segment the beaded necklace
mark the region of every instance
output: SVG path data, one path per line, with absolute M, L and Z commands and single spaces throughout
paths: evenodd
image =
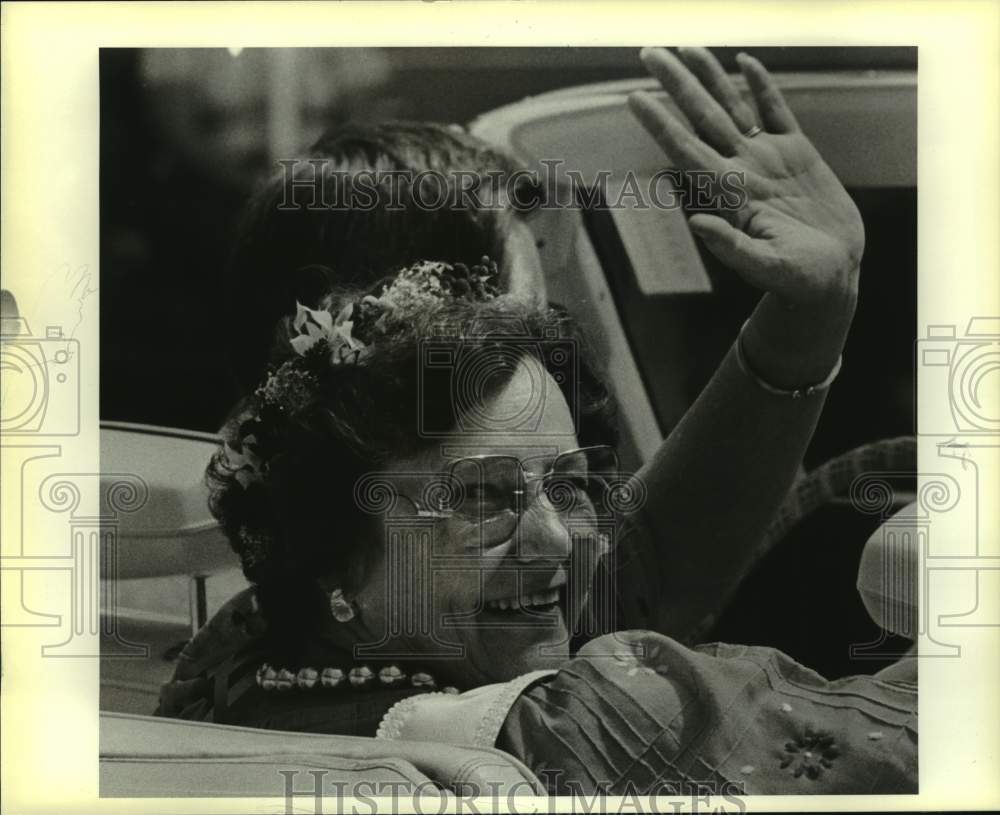
M 319 669 L 312 667 L 303 667 L 294 671 L 287 668 L 276 668 L 264 662 L 256 672 L 256 684 L 264 691 L 288 692 L 294 690 L 306 691 L 348 689 L 354 691 L 365 691 L 377 686 L 385 688 L 399 688 L 408 684 L 415 688 L 427 691 L 437 690 L 437 681 L 430 673 L 418 671 L 408 675 L 396 665 L 385 666 L 376 673 L 367 665 L 355 666 L 346 671 L 337 667 L 326 667 Z M 440 688 L 443 693 L 458 694 L 459 690 L 451 685 Z

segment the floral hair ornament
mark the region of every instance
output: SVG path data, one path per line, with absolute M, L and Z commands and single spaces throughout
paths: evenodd
M 299 357 L 305 357 L 321 342 L 326 343 L 330 365 L 352 364 L 360 362 L 373 352 L 369 345 L 375 338 L 388 330 L 390 323 L 409 323 L 419 315 L 435 310 L 451 299 L 488 300 L 499 294 L 497 264 L 484 255 L 478 264 L 469 267 L 464 264 L 422 260 L 405 267 L 391 277 L 380 282 L 358 301 L 347 302 L 334 318 L 329 311 L 312 309 L 298 302 L 291 328 L 290 344 Z
M 327 309 L 312 309 L 296 301 L 296 313 L 289 326 L 289 342 L 296 355 L 271 371 L 254 393 L 259 401 L 257 412 L 241 423 L 236 440 L 225 443 L 226 460 L 236 479 L 244 489 L 266 478 L 268 455 L 258 441 L 258 430 L 266 436 L 279 415 L 291 415 L 309 402 L 320 382 L 323 367 L 359 364 L 373 354 L 378 337 L 388 332 L 394 323 L 404 324 L 441 307 L 450 300 L 487 301 L 499 295 L 497 264 L 486 255 L 473 266 L 423 260 L 412 264 L 376 284 L 366 295 L 345 304 L 335 316 Z
M 407 324 L 440 308 L 448 302 L 456 300 L 487 301 L 499 295 L 499 272 L 496 263 L 484 255 L 479 263 L 471 266 L 461 263 L 422 260 L 407 266 L 391 277 L 379 282 L 363 297 L 358 301 L 353 316 L 358 334 L 367 339 L 378 337 L 390 330 L 392 324 Z
M 303 356 L 321 341 L 325 341 L 329 350 L 329 360 L 332 365 L 358 362 L 367 349 L 366 345 L 352 336 L 353 324 L 351 317 L 354 307 L 353 302 L 346 305 L 334 318 L 328 311 L 311 309 L 297 302 L 297 312 L 292 324 L 293 335 L 290 339 L 291 346 L 299 356 Z
M 292 335 L 289 341 L 297 355 L 269 373 L 254 393 L 264 406 L 283 412 L 294 412 L 297 407 L 306 403 L 317 382 L 315 374 L 296 363 L 324 342 L 329 363 L 334 366 L 358 361 L 368 347 L 352 336 L 353 323 L 349 318 L 353 309 L 353 302 L 344 307 L 335 318 L 326 310 L 313 310 L 297 302 L 297 311 L 292 323 Z M 237 440 L 224 442 L 227 466 L 234 472 L 234 477 L 244 489 L 266 477 L 266 460 L 260 453 L 255 432 L 261 425 L 260 415 L 248 419 L 241 424 Z
M 312 309 L 296 301 L 296 313 L 288 324 L 288 341 L 295 354 L 270 371 L 253 395 L 257 401 L 244 416 L 234 437 L 223 442 L 224 464 L 244 491 L 267 480 L 271 458 L 285 422 L 312 401 L 328 369 L 361 363 L 374 353 L 381 337 L 390 333 L 396 325 L 405 325 L 456 300 L 487 301 L 500 295 L 498 266 L 486 255 L 476 265 L 420 260 L 375 283 L 361 298 L 347 302 L 335 316 L 327 309 Z M 246 568 L 260 568 L 268 562 L 272 541 L 270 529 L 244 525 L 238 530 L 236 547 Z M 335 620 L 346 623 L 356 615 L 356 608 L 340 589 L 330 593 L 330 610 Z

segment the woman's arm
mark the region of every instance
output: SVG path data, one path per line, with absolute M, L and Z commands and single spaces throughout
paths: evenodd
M 839 181 L 803 134 L 762 64 L 742 54 L 738 61 L 752 91 L 757 111 L 745 103 L 707 49 L 683 49 L 680 60 L 663 49 L 646 49 L 641 58 L 695 128 L 693 134 L 649 94 L 638 92 L 629 99 L 633 111 L 678 169 L 744 173 L 746 200 L 739 209 L 690 216 L 690 226 L 714 255 L 745 280 L 765 292 L 742 333 L 743 367 L 732 349 L 706 388 L 640 475 L 649 493 L 643 509 L 627 525 L 623 571 L 624 628 L 638 625 L 689 638 L 708 614 L 718 611 L 754 559 L 756 547 L 792 483 L 823 406 L 825 391 L 797 398 L 772 392 L 757 381 L 788 391 L 824 381 L 836 365 L 854 313 L 864 235 L 859 213 Z M 629 547 L 629 531 L 646 540 Z
M 915 793 L 918 786 L 916 685 L 905 681 L 887 682 L 867 675 L 828 681 L 771 648 L 718 644 L 691 650 L 658 633 L 631 630 L 593 640 L 559 670 L 528 685 L 511 704 L 494 745 L 525 762 L 548 786 L 549 795 L 590 794 L 625 795 L 629 789 L 645 795 L 685 795 L 697 785 L 718 795 L 801 794 L 868 794 Z M 460 716 L 461 696 L 444 700 Z M 419 741 L 421 733 L 406 736 Z

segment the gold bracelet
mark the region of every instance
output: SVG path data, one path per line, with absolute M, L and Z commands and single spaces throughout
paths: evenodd
M 735 343 L 736 357 L 738 365 L 744 374 L 764 390 L 775 395 L 796 399 L 810 396 L 828 389 L 837 377 L 842 367 L 842 355 L 839 356 L 831 372 L 821 381 L 817 383 L 790 389 L 779 388 L 768 382 L 753 370 L 747 360 L 743 347 L 743 337 L 744 331 L 749 321 L 745 321 L 741 328 Z

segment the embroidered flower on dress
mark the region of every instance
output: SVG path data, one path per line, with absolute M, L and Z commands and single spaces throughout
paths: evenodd
M 784 755 L 780 763 L 781 769 L 790 768 L 795 778 L 805 775 L 810 781 L 819 778 L 823 771 L 832 768 L 834 760 L 841 754 L 832 735 L 827 732 L 807 726 L 803 734 L 792 741 L 785 742 Z

